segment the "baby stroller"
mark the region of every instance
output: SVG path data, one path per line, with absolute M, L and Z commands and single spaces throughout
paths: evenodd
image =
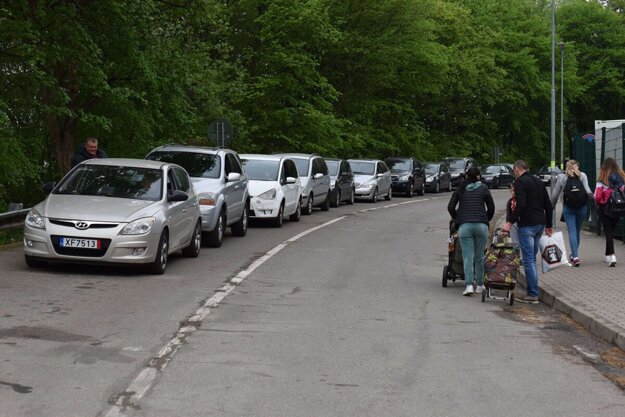
M 453 282 L 457 280 L 464 280 L 464 272 L 461 246 L 458 231 L 454 221 L 450 220 L 449 227 L 450 235 L 448 241 L 448 263 L 443 267 L 442 286 L 446 287 L 449 280 Z
M 494 235 L 491 247 L 487 250 L 485 260 L 485 268 L 484 285 L 486 289 L 482 294 L 482 302 L 485 302 L 486 298 L 501 300 L 506 300 L 512 306 L 514 302 L 514 288 L 520 272 L 521 258 L 519 246 L 511 241 L 510 237 L 502 234 L 499 229 Z M 504 297 L 494 295 L 492 290 L 506 291 L 506 296 Z

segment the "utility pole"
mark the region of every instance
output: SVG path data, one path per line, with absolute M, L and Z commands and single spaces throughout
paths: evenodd
M 555 83 L 555 24 L 556 26 L 555 17 L 555 0 L 551 0 L 552 12 L 551 39 L 551 121 L 550 125 L 551 129 L 550 135 L 551 141 L 550 157 L 551 175 L 550 182 L 552 191 L 555 185 L 554 167 L 555 169 L 555 126 L 556 122 Z
M 564 124 L 564 75 L 564 49 L 565 45 L 564 41 L 559 43 L 561 58 L 561 72 L 560 105 L 560 154 L 560 165 L 563 170 L 565 170 L 564 161 Z

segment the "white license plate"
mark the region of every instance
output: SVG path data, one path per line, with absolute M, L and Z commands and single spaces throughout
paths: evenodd
M 101 249 L 101 241 L 96 239 L 83 239 L 63 237 L 60 240 L 60 246 L 65 247 L 79 248 L 92 249 Z

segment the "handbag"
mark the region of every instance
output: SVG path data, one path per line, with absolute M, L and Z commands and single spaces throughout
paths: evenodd
M 555 268 L 565 265 L 570 266 L 562 232 L 558 231 L 553 233 L 551 236 L 543 235 L 539 242 L 540 251 L 542 262 L 542 271 L 547 272 Z

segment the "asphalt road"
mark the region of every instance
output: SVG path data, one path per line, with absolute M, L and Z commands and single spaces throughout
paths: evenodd
M 532 415 L 625 416 L 624 393 L 580 358 L 554 348 L 535 324 L 512 317 L 522 311 L 499 302 L 461 296 L 462 283 L 441 288 L 441 271 L 446 259 L 448 193 L 371 204 L 363 203 L 302 217 L 301 223 L 286 222 L 282 230 L 256 225 L 245 238 L 228 237 L 220 249 L 204 248 L 198 259 L 173 257 L 165 275 L 155 276 L 103 267 L 55 266 L 39 270 L 26 269 L 19 247 L 0 251 L 0 416 L 241 416 L 527 416 Z M 162 373 L 146 374 L 146 365 L 167 346 L 180 347 L 174 354 L 165 348 Z M 182 339 L 177 338 L 195 312 L 204 312 L 203 320 Z M 495 191 L 497 206 L 503 208 L 507 191 Z M 299 234 L 334 219 L 340 220 L 304 235 Z M 235 277 L 236 286 L 226 285 Z

